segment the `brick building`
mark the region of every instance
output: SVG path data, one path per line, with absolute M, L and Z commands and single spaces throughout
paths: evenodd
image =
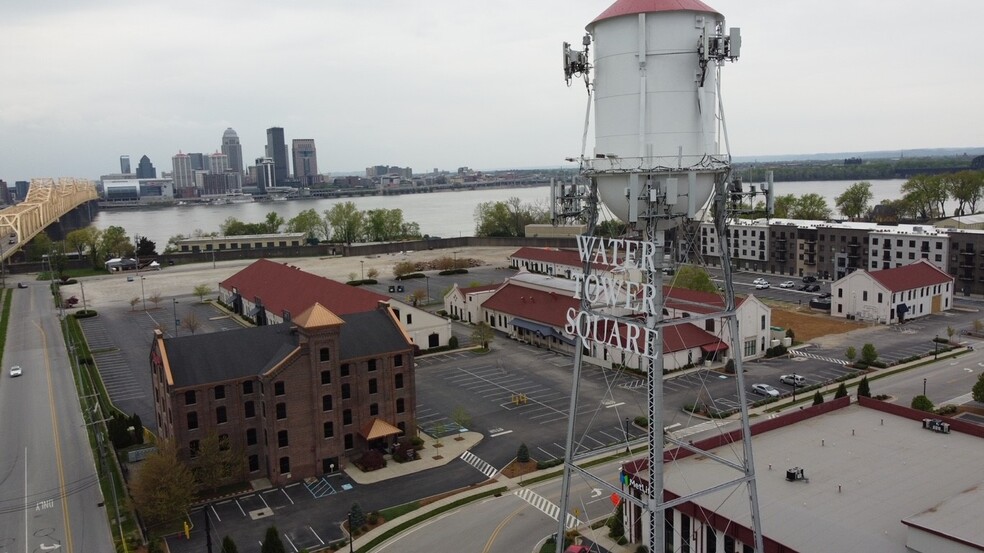
M 174 442 L 180 459 L 192 461 L 202 440 L 213 432 L 246 457 L 242 474 L 232 475 L 233 482 L 266 477 L 276 486 L 339 470 L 344 459 L 355 459 L 368 448 L 389 445 L 397 435 L 416 435 L 413 345 L 390 308 L 384 304 L 373 310 L 339 316 L 316 303 L 288 323 L 208 334 L 166 338 L 157 330 L 150 353 L 156 415 L 160 437 Z

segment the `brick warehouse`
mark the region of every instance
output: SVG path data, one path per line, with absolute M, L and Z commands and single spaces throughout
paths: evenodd
M 317 303 L 287 323 L 209 334 L 166 338 L 157 330 L 150 353 L 156 417 L 161 438 L 174 441 L 180 459 L 191 462 L 202 439 L 213 432 L 245 456 L 244 473 L 231 478 L 235 481 L 269 478 L 273 485 L 283 485 L 340 469 L 343 460 L 354 460 L 369 447 L 386 446 L 398 435 L 416 435 L 413 345 L 387 304 L 380 303 L 377 309 L 338 316 Z

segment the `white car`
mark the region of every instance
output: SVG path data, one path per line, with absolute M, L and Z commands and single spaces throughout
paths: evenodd
M 770 288 L 770 284 L 767 282 L 761 282 L 755 284 L 755 288 L 758 289 L 766 289 Z
M 755 285 L 762 284 L 768 284 L 768 281 L 763 278 L 760 277 L 753 280 L 753 284 L 757 284 Z
M 793 288 L 797 285 L 792 281 L 784 281 L 778 286 L 781 288 Z
M 753 384 L 751 387 L 753 392 L 758 394 L 767 396 L 772 397 L 779 397 L 780 395 L 779 391 L 770 385 L 766 384 L 758 383 L 760 384 Z
M 779 379 L 781 383 L 790 385 L 795 386 L 802 386 L 806 385 L 805 378 L 799 375 L 795 374 L 788 374 L 786 375 L 782 375 Z
M 20 366 L 15 365 L 10 367 L 10 376 L 13 377 L 21 376 L 22 374 L 22 370 Z

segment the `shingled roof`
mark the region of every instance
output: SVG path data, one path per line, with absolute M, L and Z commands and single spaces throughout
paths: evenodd
M 583 267 L 579 252 L 575 250 L 548 248 L 522 247 L 511 255 L 510 258 L 526 259 L 548 263 L 564 265 L 574 267 Z M 617 265 L 604 264 L 599 262 L 591 262 L 592 268 L 605 271 L 609 271 L 617 267 Z
M 954 277 L 942 271 L 927 260 L 922 259 L 914 263 L 900 267 L 875 271 L 868 273 L 872 278 L 893 293 L 913 289 L 945 283 L 953 281 Z
M 375 310 L 380 301 L 390 301 L 389 297 L 367 290 L 342 283 L 306 272 L 298 268 L 264 259 L 260 259 L 220 283 L 221 287 L 228 290 L 235 288 L 244 299 L 251 301 L 257 296 L 261 298 L 264 306 L 268 312 L 279 314 L 286 310 L 293 314 L 299 314 L 316 303 L 320 304 L 336 315 L 343 316 L 348 314 Z
M 290 329 L 297 325 L 290 323 L 240 329 L 223 332 L 184 336 L 163 340 L 176 388 L 238 379 L 263 374 L 288 357 L 298 347 L 298 334 Z M 388 313 L 380 308 L 365 312 L 348 314 L 341 317 L 339 359 L 344 360 L 405 351 L 413 347 Z
M 510 314 L 530 321 L 539 322 L 556 327 L 563 327 L 566 323 L 566 313 L 568 308 L 580 309 L 580 301 L 566 295 L 530 288 L 508 283 L 481 304 L 483 308 Z

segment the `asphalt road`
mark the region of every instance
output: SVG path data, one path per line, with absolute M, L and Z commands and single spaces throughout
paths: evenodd
M 66 552 L 112 551 L 112 544 L 106 511 L 103 506 L 93 457 L 88 442 L 74 382 L 56 312 L 52 307 L 51 296 L 44 285 L 33 284 L 27 289 L 14 289 L 0 384 L 0 431 L 4 444 L 0 451 L 0 551 L 50 551 L 55 549 Z M 10 365 L 19 365 L 24 369 L 21 377 L 10 377 Z

